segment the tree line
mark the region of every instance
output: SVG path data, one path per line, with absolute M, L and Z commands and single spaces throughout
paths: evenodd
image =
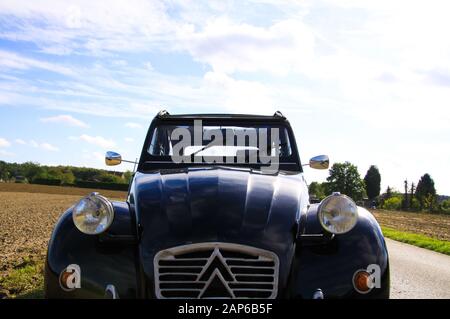
M 74 185 L 78 186 L 92 184 L 92 186 L 106 184 L 128 184 L 133 173 L 129 171 L 123 172 L 113 172 L 99 169 L 69 166 L 47 166 L 32 162 L 26 162 L 21 164 L 17 163 L 8 163 L 0 160 L 0 180 L 4 182 L 12 182 L 29 183 L 70 186 Z
M 363 180 L 358 171 L 357 166 L 349 162 L 344 163 L 334 163 L 329 171 L 329 175 L 326 182 L 321 183 L 317 182 L 312 182 L 309 186 L 309 193 L 311 197 L 316 199 L 321 200 L 334 192 L 338 192 L 348 195 L 356 201 L 370 207 L 376 207 L 393 210 L 418 211 L 425 211 L 450 213 L 450 199 L 438 196 L 434 185 L 434 181 L 428 173 L 424 174 L 417 183 L 405 181 L 403 193 L 397 191 L 388 186 L 385 192 L 381 194 L 381 175 L 377 166 L 373 165 L 369 168 Z
M 326 183 L 312 182 L 309 186 L 309 195 L 314 199 L 321 200 L 336 191 L 349 196 L 361 204 L 392 210 L 443 212 L 450 213 L 450 199 L 438 197 L 433 180 L 429 174 L 424 174 L 417 183 L 404 181 L 404 192 L 397 191 L 388 186 L 385 192 L 381 194 L 381 175 L 378 168 L 374 165 L 370 166 L 364 178 L 361 177 L 356 166 L 348 161 L 344 163 L 334 163 L 330 170 Z M 132 171 L 120 172 L 115 172 L 99 169 L 69 166 L 47 166 L 32 162 L 18 163 L 8 163 L 0 160 L 0 181 L 7 182 L 34 183 L 39 184 L 101 188 L 126 190 L 132 175 Z

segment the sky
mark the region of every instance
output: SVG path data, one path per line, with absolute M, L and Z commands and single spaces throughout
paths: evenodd
M 436 0 L 422 1 L 310 0 L 298 1 L 267 0 L 257 1 L 149 1 L 139 0 L 113 1 L 1 0 L 0 5 L 0 160 L 11 162 L 35 161 L 42 164 L 69 165 L 105 168 L 104 153 L 108 150 L 118 151 L 127 159 L 138 158 L 150 121 L 160 109 L 165 109 L 172 113 L 235 113 L 272 114 L 278 109 L 288 118 L 294 129 L 302 161 L 319 154 L 328 154 L 332 163 L 349 161 L 355 164 L 363 178 L 370 165 L 377 165 L 381 174 L 383 191 L 388 185 L 402 191 L 405 178 L 416 183 L 424 173 L 431 174 L 439 194 L 450 194 L 449 164 L 450 110 L 450 2 Z M 325 181 L 328 172 L 304 168 L 307 181 Z M 132 165 L 123 164 L 119 170 L 133 169 Z

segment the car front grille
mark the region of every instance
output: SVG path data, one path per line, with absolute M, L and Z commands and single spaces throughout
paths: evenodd
M 171 248 L 157 253 L 154 260 L 155 286 L 155 291 L 157 298 L 261 298 L 273 298 L 277 297 L 279 262 L 277 255 L 269 251 L 242 245 L 226 243 L 200 243 Z

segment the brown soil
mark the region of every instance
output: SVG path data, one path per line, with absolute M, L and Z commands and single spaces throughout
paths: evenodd
M 20 267 L 31 260 L 40 261 L 44 260 L 48 242 L 52 231 L 59 217 L 82 197 L 95 190 L 80 188 L 4 183 L 0 183 L 0 278 L 7 274 L 9 270 Z M 126 196 L 126 192 L 96 190 L 111 199 L 124 200 Z
M 3 274 L 12 268 L 18 267 L 29 259 L 36 260 L 43 259 L 46 252 L 46 247 L 53 228 L 60 215 L 68 208 L 81 198 L 78 196 L 30 193 L 8 192 L 0 192 L 0 274 Z
M 0 183 L 0 192 L 20 192 L 35 193 L 50 194 L 73 195 L 77 195 L 84 196 L 92 192 L 98 192 L 103 195 L 110 198 L 125 199 L 126 197 L 126 192 L 121 191 L 109 190 L 101 190 L 85 188 L 70 187 L 52 186 L 32 184 L 8 183 Z M 1 203 L 0 206 L 1 209 Z
M 390 227 L 401 231 L 405 231 L 422 234 L 431 237 L 442 240 L 450 241 L 450 215 L 441 214 L 419 213 L 381 210 L 372 210 L 372 212 L 382 227 L 383 226 Z

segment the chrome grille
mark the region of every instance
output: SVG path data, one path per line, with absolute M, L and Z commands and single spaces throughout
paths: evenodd
M 200 243 L 172 248 L 158 252 L 154 258 L 155 290 L 157 298 L 273 298 L 277 296 L 279 266 L 278 256 L 272 252 L 248 246 L 226 243 Z

